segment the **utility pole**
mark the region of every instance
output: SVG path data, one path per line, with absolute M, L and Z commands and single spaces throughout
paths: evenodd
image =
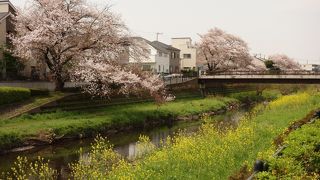
M 157 32 L 156 35 L 156 41 L 160 40 L 159 39 L 159 35 L 163 35 L 163 33 L 161 33 Z

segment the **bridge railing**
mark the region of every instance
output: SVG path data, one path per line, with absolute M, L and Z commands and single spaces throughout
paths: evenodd
M 202 71 L 200 72 L 200 76 L 204 76 L 209 75 L 209 76 L 220 75 L 320 75 L 320 72 L 311 71 L 299 70 L 290 70 L 286 71 L 232 71 L 214 72 Z

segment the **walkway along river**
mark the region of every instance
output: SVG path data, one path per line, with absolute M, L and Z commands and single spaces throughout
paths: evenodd
M 35 160 L 39 156 L 44 158 L 50 160 L 50 165 L 58 171 L 59 175 L 59 179 L 69 179 L 70 171 L 68 164 L 76 162 L 79 160 L 80 156 L 85 156 L 90 149 L 90 145 L 94 140 L 92 137 L 87 139 L 67 141 L 62 143 L 49 146 L 41 147 L 27 151 L 21 152 L 14 152 L 0 156 L 0 174 L 9 170 L 13 165 L 18 156 L 26 157 L 31 160 Z M 170 126 L 163 126 L 151 130 L 118 134 L 108 138 L 112 144 L 114 144 L 116 151 L 123 156 L 131 160 L 136 155 L 137 151 L 136 144 L 140 135 L 147 135 L 155 145 L 159 145 L 161 141 L 173 136 L 181 130 L 185 130 L 186 133 L 190 133 L 198 131 L 198 130 L 201 125 L 202 121 L 190 121 L 186 122 L 177 122 Z M 245 106 L 239 109 L 227 112 L 221 115 L 217 115 L 213 117 L 213 122 L 217 124 L 218 127 L 223 128 L 237 125 L 239 120 L 245 113 L 250 111 L 250 107 Z M 78 154 L 81 147 L 84 154 L 80 155 Z

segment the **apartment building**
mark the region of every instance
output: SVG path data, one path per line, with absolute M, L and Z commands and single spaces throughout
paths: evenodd
M 176 48 L 179 49 L 180 49 L 180 57 L 181 61 L 180 62 L 180 66 L 181 70 L 195 70 L 197 66 L 197 51 L 196 47 L 192 44 L 192 39 L 188 37 L 183 37 L 181 38 L 172 38 L 172 40 L 171 45 Z
M 301 65 L 302 69 L 308 71 L 320 72 L 320 64 L 305 64 Z
M 147 71 L 151 71 L 155 73 L 162 74 L 166 74 L 179 73 L 180 71 L 180 50 L 164 43 L 158 41 L 154 41 L 152 42 L 148 40 L 141 37 L 135 37 L 135 39 L 139 41 L 147 48 L 149 52 L 149 56 L 145 58 L 137 60 L 130 56 L 130 48 L 128 48 L 127 52 L 124 52 L 119 61 L 123 64 L 132 63 L 141 63 L 142 65 L 143 70 Z

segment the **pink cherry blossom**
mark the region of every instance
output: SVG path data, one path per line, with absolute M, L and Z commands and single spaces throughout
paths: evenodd
M 275 67 L 276 66 L 282 70 L 301 70 L 301 68 L 300 64 L 294 61 L 295 60 L 291 58 L 286 55 L 282 54 L 274 54 L 276 55 L 272 55 L 268 58 L 275 63 Z
M 209 32 L 203 35 L 200 35 L 201 38 L 200 43 L 197 44 L 199 61 L 206 65 L 209 71 L 213 73 L 218 72 L 224 71 L 231 70 L 245 69 L 252 65 L 251 67 L 255 67 L 251 64 L 252 58 L 249 53 L 249 49 L 245 41 L 236 36 L 227 33 L 220 29 L 216 28 L 209 30 Z
M 31 4 L 23 10 L 18 10 L 17 14 L 14 18 L 16 33 L 9 35 L 13 45 L 13 51 L 15 55 L 26 61 L 34 60 L 47 65 L 56 83 L 56 90 L 61 90 L 66 80 L 72 80 L 84 84 L 83 89 L 93 95 L 106 96 L 111 94 L 112 90 L 116 89 L 119 93 L 128 94 L 132 92 L 137 92 L 142 89 L 147 90 L 151 95 L 164 94 L 164 84 L 159 76 L 140 71 L 139 64 L 127 68 L 118 61 L 122 53 L 130 48 L 130 56 L 136 59 L 147 57 L 146 53 L 148 52 L 143 46 L 130 37 L 130 33 L 122 21 L 119 15 L 112 12 L 109 7 L 100 9 L 90 6 L 83 0 L 31 0 Z

